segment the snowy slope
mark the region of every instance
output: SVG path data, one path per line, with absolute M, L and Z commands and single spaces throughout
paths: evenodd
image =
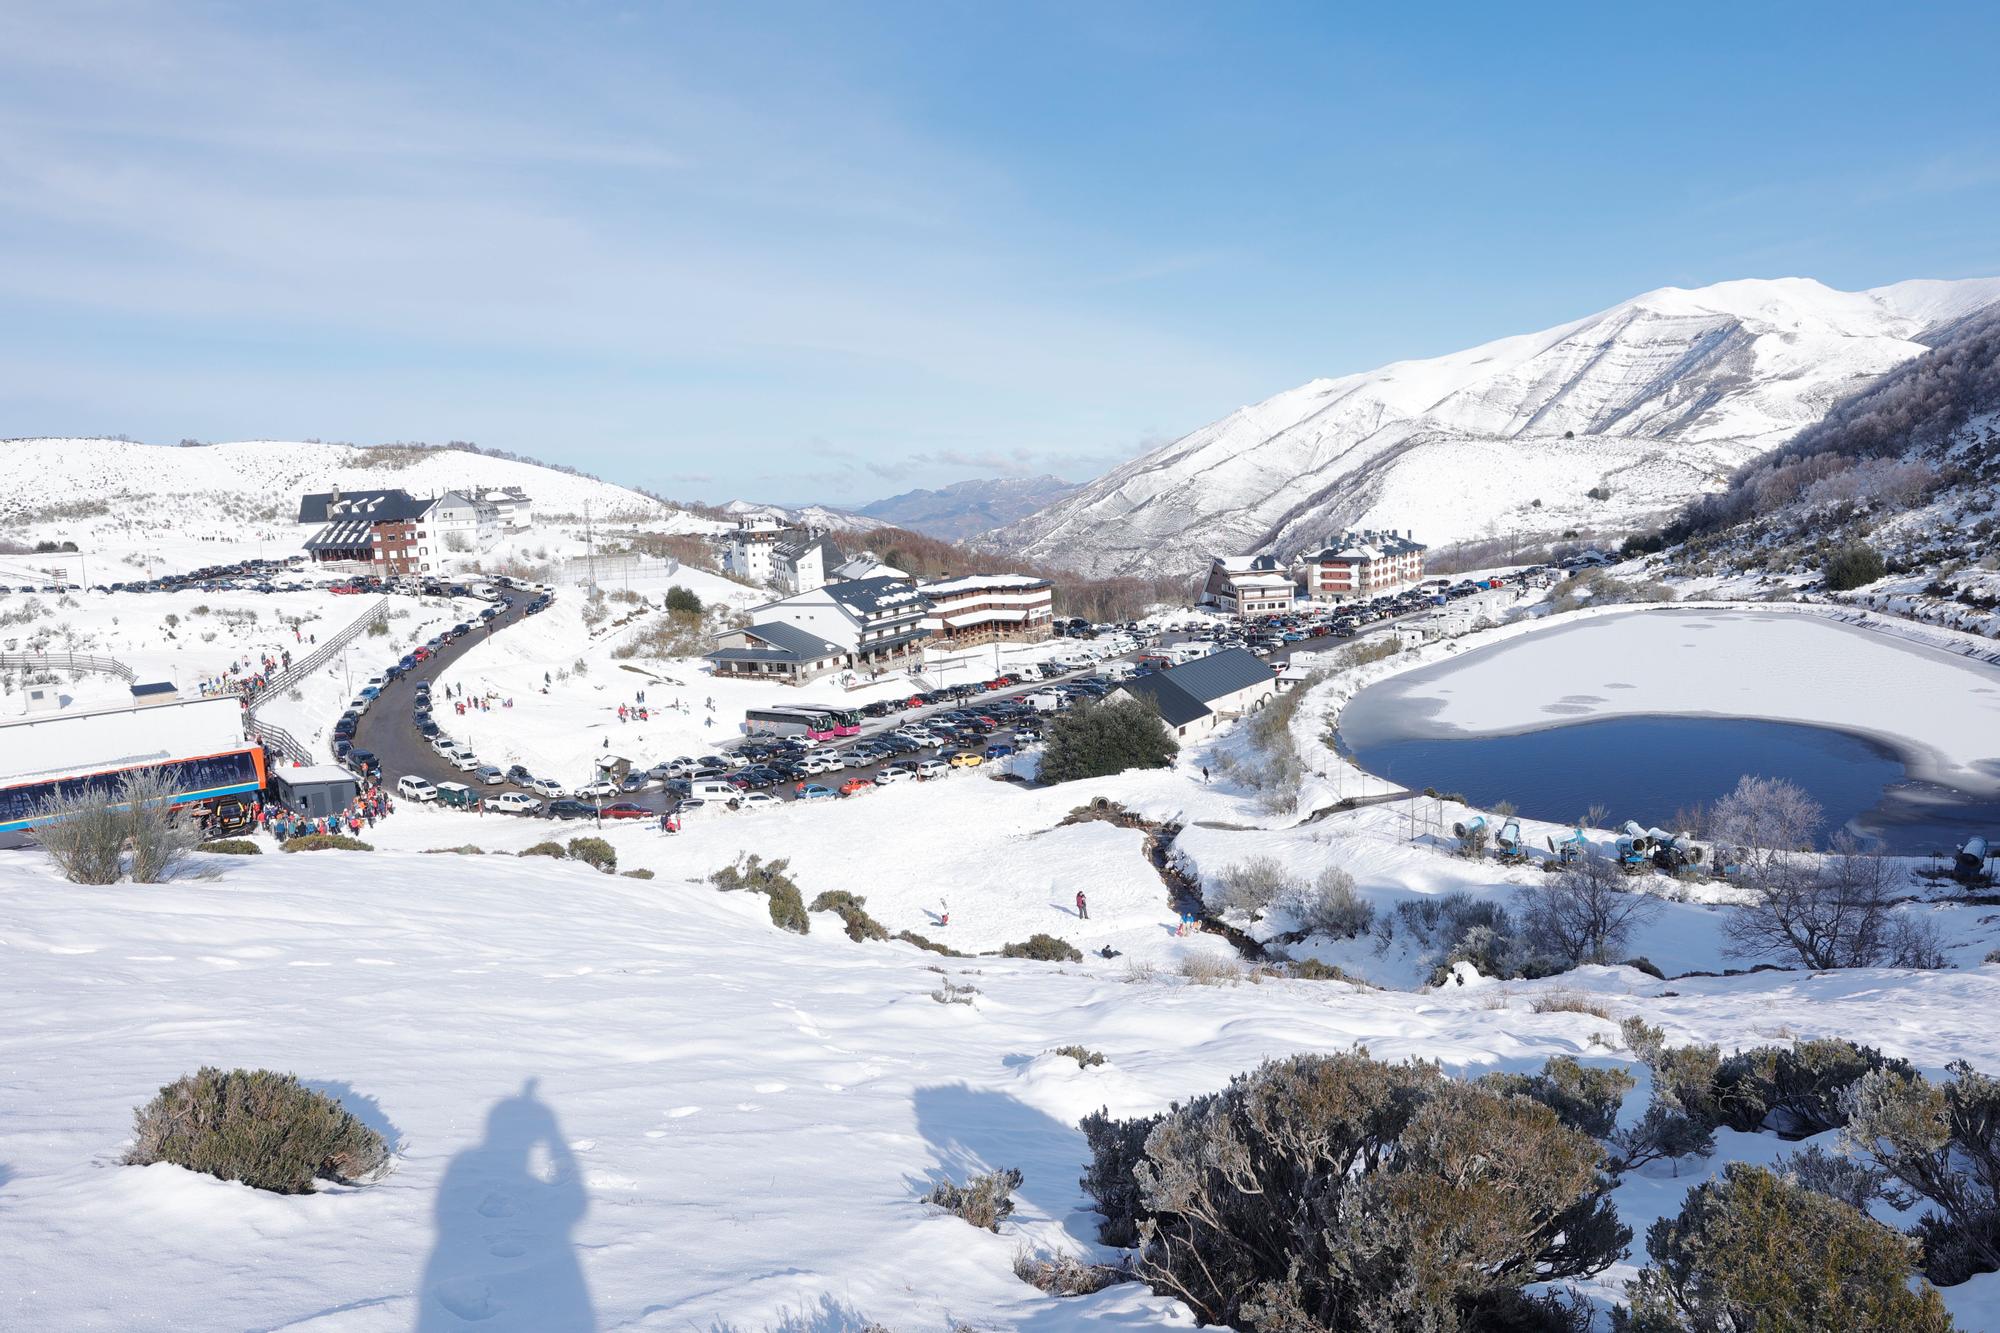
M 103 501 L 117 517 L 139 519 L 167 515 L 198 523 L 229 513 L 286 527 L 295 522 L 300 494 L 334 489 L 400 488 L 420 497 L 449 489 L 520 486 L 531 496 L 537 516 L 580 513 L 587 502 L 599 517 L 659 517 L 673 511 L 655 499 L 613 484 L 528 463 L 457 450 L 377 448 L 307 442 L 253 441 L 193 447 L 169 447 L 100 439 L 0 440 L 0 524 L 27 521 L 54 504 L 80 499 Z
M 1099 574 L 1191 572 L 1215 553 L 1274 548 L 1285 554 L 1349 525 L 1410 529 L 1433 545 L 1493 536 L 1631 527 L 1721 483 L 1731 469 L 1818 420 L 1833 403 L 1922 352 L 1926 334 L 2000 299 L 2000 279 L 1907 283 L 1850 294 L 1797 278 L 1732 282 L 1696 290 L 1661 288 L 1579 321 L 1441 357 L 1310 383 L 1243 409 L 1110 472 L 1044 511 L 989 535 L 997 545 Z M 1608 487 L 1608 501 L 1585 494 Z
M 916 489 L 862 506 L 858 513 L 908 529 L 950 540 L 962 539 L 1028 517 L 1076 489 L 1074 484 L 1046 475 L 1034 477 L 1010 477 L 966 480 L 935 489 Z
M 791 526 L 866 531 L 889 526 L 889 521 L 868 517 L 857 512 L 834 509 L 818 505 L 790 507 L 739 500 L 728 501 L 721 507 L 724 511 L 739 518 L 765 519 Z

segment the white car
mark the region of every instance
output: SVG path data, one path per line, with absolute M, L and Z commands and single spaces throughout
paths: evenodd
M 855 769 L 868 766 L 872 761 L 867 757 L 851 751 L 845 751 L 836 756 L 843 769 Z
M 895 764 L 883 768 L 874 776 L 874 782 L 880 787 L 896 782 L 914 779 L 917 775 L 913 768 L 902 764 Z
M 842 766 L 837 756 L 829 755 L 810 754 L 796 761 L 799 768 L 809 774 L 818 775 L 839 771 Z
M 406 799 L 422 802 L 432 802 L 437 800 L 437 790 L 428 780 L 416 775 L 405 775 L 398 780 L 397 787 L 398 794 Z
M 606 780 L 598 780 L 579 787 L 575 793 L 577 798 L 587 800 L 613 796 L 618 793 L 616 785 Z
M 562 784 L 552 779 L 535 777 L 527 780 L 523 785 L 544 797 L 554 799 L 563 797 L 567 791 Z
M 681 756 L 668 761 L 665 767 L 667 771 L 667 776 L 675 778 L 684 778 L 693 773 L 698 766 L 695 760 L 691 757 Z
M 510 791 L 492 797 L 487 803 L 488 807 L 499 812 L 510 813 L 537 814 L 543 809 L 543 802 L 522 792 Z
M 927 779 L 938 778 L 948 776 L 951 771 L 949 765 L 942 761 L 934 758 L 920 761 L 915 765 L 915 773 L 920 778 Z
M 431 746 L 437 754 L 447 759 L 455 757 L 460 751 L 460 744 L 451 737 L 441 735 L 431 740 Z
M 475 754 L 468 751 L 462 751 L 451 756 L 450 763 L 456 769 L 462 772 L 473 772 L 485 766 L 482 760 Z
M 746 811 L 779 808 L 783 803 L 779 798 L 766 791 L 751 791 L 742 794 L 736 799 L 740 809 Z

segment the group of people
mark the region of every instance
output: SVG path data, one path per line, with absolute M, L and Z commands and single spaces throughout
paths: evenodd
M 303 836 L 347 833 L 355 837 L 394 811 L 393 800 L 379 784 L 370 782 L 339 812 L 314 817 L 291 809 L 279 801 L 254 801 L 250 808 L 253 825 L 270 833 L 281 842 Z
M 256 662 L 232 661 L 224 671 L 199 683 L 201 697 L 210 697 L 235 694 L 250 700 L 266 689 L 271 678 L 291 666 L 291 655 L 287 649 L 275 655 L 266 653 Z

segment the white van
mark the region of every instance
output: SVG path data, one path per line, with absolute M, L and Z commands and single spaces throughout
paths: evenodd
M 405 775 L 398 780 L 397 793 L 404 798 L 420 802 L 429 802 L 437 800 L 438 796 L 435 788 L 430 782 L 418 775 Z
M 706 802 L 722 803 L 739 798 L 741 794 L 737 789 L 726 782 L 710 779 L 691 782 L 689 795 L 693 798 Z

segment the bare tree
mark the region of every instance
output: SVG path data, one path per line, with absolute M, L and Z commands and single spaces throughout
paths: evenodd
M 1559 957 L 1571 964 L 1606 964 L 1625 949 L 1632 930 L 1656 914 L 1660 906 L 1653 897 L 1633 891 L 1617 867 L 1604 857 L 1590 854 L 1552 877 L 1544 886 L 1532 892 L 1523 931 L 1536 948 Z
M 1718 799 L 1708 813 L 1708 825 L 1715 840 L 1741 850 L 1745 863 L 1759 872 L 1772 864 L 1791 862 L 1798 853 L 1811 850 L 1813 838 L 1823 819 L 1823 808 L 1799 786 L 1783 779 L 1745 776 L 1730 793 Z
M 1877 965 L 1901 947 L 1900 932 L 1891 929 L 1898 872 L 1889 860 L 1864 853 L 1849 835 L 1837 835 L 1832 853 L 1816 866 L 1796 859 L 1768 861 L 1751 866 L 1743 881 L 1754 899 L 1731 913 L 1723 928 L 1729 951 L 1742 958 L 1796 957 L 1803 966 L 1816 970 Z
M 136 883 L 158 883 L 174 878 L 184 867 L 189 853 L 198 845 L 200 834 L 195 822 L 171 803 L 172 788 L 155 769 L 132 774 L 121 787 L 126 838 L 132 853 L 130 877 Z
M 156 770 L 131 773 L 116 788 L 92 787 L 63 798 L 42 803 L 36 813 L 46 821 L 34 828 L 33 837 L 72 884 L 111 884 L 119 879 L 127 846 L 131 851 L 130 875 L 135 883 L 157 883 L 174 878 L 199 840 L 198 830 L 171 802 L 171 788 Z

